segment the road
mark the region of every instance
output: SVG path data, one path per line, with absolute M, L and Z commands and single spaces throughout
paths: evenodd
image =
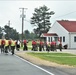
M 37 65 L 39 66 L 33 64 L 28 61 L 21 58 L 15 55 L 7 54 L 9 55 L 4 54 L 0 54 L 0 75 L 76 75 L 76 68 L 68 68 L 70 69 L 66 68 L 64 68 L 56 67 L 58 68 L 54 67 L 49 67 L 41 65 Z
M 7 54 L 0 54 L 0 75 L 53 75 L 55 74 L 50 73 L 47 71 L 31 63 L 27 61 L 22 60 L 14 55 L 14 56 L 10 54 L 6 55 Z

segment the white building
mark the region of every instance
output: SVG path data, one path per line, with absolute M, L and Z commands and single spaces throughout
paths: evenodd
M 68 48 L 76 48 L 76 21 L 72 21 L 63 20 L 59 21 L 56 21 L 53 25 L 48 32 L 49 33 L 45 33 L 40 36 L 46 38 L 47 43 L 48 42 L 52 42 L 54 39 L 58 44 L 58 39 L 59 37 L 61 41 L 63 46 L 67 44 L 68 46 Z

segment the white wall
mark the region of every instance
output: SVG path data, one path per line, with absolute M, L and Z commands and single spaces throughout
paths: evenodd
M 71 40 L 70 47 L 71 48 L 76 48 L 76 42 L 74 42 L 74 36 L 76 36 L 76 33 L 72 33 L 71 35 L 70 42 Z
M 64 28 L 57 22 L 55 22 L 52 27 L 49 31 L 48 33 L 57 33 L 58 36 L 61 37 L 65 36 L 65 42 L 62 41 L 62 45 L 68 44 L 68 48 L 69 46 L 69 32 Z M 63 39 L 62 38 L 62 40 L 63 40 Z

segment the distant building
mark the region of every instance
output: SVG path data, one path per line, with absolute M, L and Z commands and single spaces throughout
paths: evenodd
M 62 41 L 61 42 L 63 46 L 67 44 L 68 46 L 68 48 L 76 48 L 76 21 L 60 20 L 62 21 L 56 21 L 53 25 L 48 32 L 49 33 L 44 33 L 40 36 L 42 37 L 48 42 L 52 42 L 54 39 L 58 45 L 58 41 Z

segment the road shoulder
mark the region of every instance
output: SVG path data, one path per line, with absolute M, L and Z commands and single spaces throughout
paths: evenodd
M 17 55 L 22 58 L 24 58 L 24 59 L 29 61 L 37 65 L 41 65 L 53 67 L 57 67 L 66 68 L 64 67 L 69 68 L 75 68 L 73 66 L 65 65 L 63 65 L 52 62 L 41 59 L 28 54 L 26 54 L 28 53 L 23 51 L 21 52 L 16 52 L 16 56 Z

